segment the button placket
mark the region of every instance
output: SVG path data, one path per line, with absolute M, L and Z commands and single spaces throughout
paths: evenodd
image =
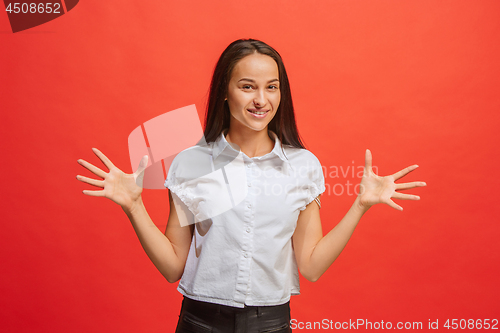
M 250 287 L 250 281 L 251 277 L 250 270 L 253 247 L 251 230 L 252 222 L 254 216 L 253 212 L 254 192 L 255 188 L 252 188 L 253 177 L 252 166 L 254 166 L 254 162 L 248 162 L 246 171 L 248 192 L 244 205 L 244 221 L 241 237 L 242 249 L 239 265 L 239 270 L 237 280 L 236 295 L 235 293 L 236 298 L 242 302 L 244 302 L 248 291 Z

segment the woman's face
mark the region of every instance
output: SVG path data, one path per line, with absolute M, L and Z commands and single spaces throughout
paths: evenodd
M 231 78 L 228 87 L 227 100 L 231 116 L 230 126 L 242 125 L 257 131 L 264 130 L 275 115 L 279 105 L 281 96 L 278 67 L 274 59 L 269 56 L 258 53 L 254 53 L 245 57 L 238 62 L 233 69 Z

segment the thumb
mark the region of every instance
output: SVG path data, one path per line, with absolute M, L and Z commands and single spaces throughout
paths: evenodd
M 368 149 L 366 149 L 365 154 L 365 172 L 367 172 L 367 173 L 371 170 L 372 166 L 372 155 L 370 150 Z
M 144 155 L 141 159 L 138 168 L 135 173 L 137 174 L 141 174 L 145 169 L 148 164 L 148 160 L 149 156 L 147 155 Z
M 137 185 L 142 188 L 143 187 L 144 171 L 148 163 L 148 159 L 149 157 L 148 155 L 144 155 L 141 160 L 138 168 L 134 173 L 134 178 Z

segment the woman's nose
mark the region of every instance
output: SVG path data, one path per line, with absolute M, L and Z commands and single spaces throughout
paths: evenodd
M 253 101 L 256 106 L 264 106 L 265 104 L 265 92 L 263 91 L 257 91 Z

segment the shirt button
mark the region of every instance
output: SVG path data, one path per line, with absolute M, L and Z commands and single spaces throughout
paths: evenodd
M 252 184 L 250 182 L 247 184 L 249 188 L 250 186 L 251 188 Z
M 251 164 L 249 164 L 251 163 L 247 164 L 247 168 L 251 168 Z
M 250 233 L 251 229 L 249 228 L 247 228 L 246 231 L 248 233 Z
M 247 207 L 250 208 L 253 206 L 249 203 L 248 205 L 247 203 Z
M 244 254 L 245 259 L 246 257 L 247 259 L 249 255 L 246 251 Z

